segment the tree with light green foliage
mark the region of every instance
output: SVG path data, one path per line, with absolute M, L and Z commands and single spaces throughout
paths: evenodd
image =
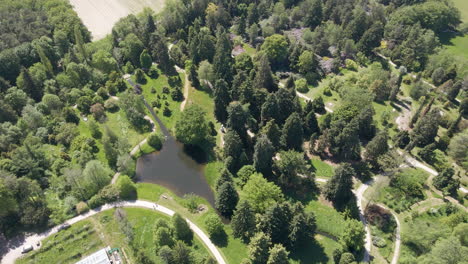
M 272 182 L 267 181 L 260 173 L 256 173 L 252 175 L 251 174 L 250 178 L 244 186 L 242 192 L 241 199 L 247 200 L 252 207 L 253 211 L 257 213 L 265 212 L 266 209 L 276 203 L 281 202 L 285 199 L 280 188 Z
M 126 200 L 135 199 L 136 197 L 136 187 L 134 183 L 130 178 L 129 176 L 125 175 L 120 175 L 117 182 L 117 186 L 119 190 L 121 199 Z

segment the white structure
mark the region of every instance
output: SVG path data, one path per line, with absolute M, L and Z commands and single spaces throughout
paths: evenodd
M 107 253 L 110 249 L 110 247 L 106 247 L 108 248 L 104 248 L 92 254 L 77 262 L 75 263 L 78 264 L 111 264 L 111 262 Z

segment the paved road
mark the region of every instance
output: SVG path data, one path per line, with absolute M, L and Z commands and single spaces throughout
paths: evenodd
M 378 206 L 387 210 L 392 214 L 395 220 L 397 225 L 396 229 L 395 238 L 395 244 L 393 256 L 391 262 L 391 264 L 397 264 L 399 259 L 401 243 L 401 234 L 400 236 L 401 225 L 398 217 L 395 212 L 384 205 L 382 204 L 377 204 Z
M 107 204 L 93 210 L 91 210 L 85 214 L 77 216 L 66 221 L 61 225 L 66 224 L 71 225 L 80 221 L 103 211 L 118 207 L 135 207 L 155 210 L 170 216 L 174 215 L 175 212 L 165 207 L 151 202 L 139 200 L 132 201 L 124 201 Z M 21 256 L 21 250 L 24 245 L 36 245 L 36 243 L 58 232 L 59 225 L 39 234 L 35 234 L 25 238 L 24 242 L 16 248 L 10 250 L 2 259 L 1 264 L 14 264 L 15 260 Z M 219 264 L 227 264 L 217 248 L 211 241 L 207 235 L 197 226 L 192 222 L 190 220 L 186 219 L 190 227 L 206 246 Z
M 359 217 L 365 228 L 366 233 L 365 240 L 365 246 L 364 255 L 362 261 L 362 262 L 369 263 L 370 261 L 370 255 L 372 243 L 372 239 L 370 229 L 364 216 L 363 197 L 363 195 L 367 189 L 373 182 L 373 180 L 371 180 L 367 182 L 362 184 L 359 188 L 353 191 L 355 194 L 357 199 L 357 203 L 359 210 Z

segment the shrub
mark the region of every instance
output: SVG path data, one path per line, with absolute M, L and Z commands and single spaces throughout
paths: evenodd
M 326 96 L 331 96 L 332 95 L 331 91 L 329 87 L 328 87 L 324 89 L 323 94 Z
M 116 99 L 112 98 L 106 100 L 104 104 L 104 108 L 108 111 L 114 113 L 112 112 L 117 112 L 119 109 L 118 103 Z
M 210 237 L 211 238 L 219 236 L 223 234 L 224 230 L 223 225 L 219 217 L 215 214 L 211 214 L 207 216 L 205 220 L 205 226 Z
M 79 202 L 76 206 L 76 210 L 77 214 L 82 214 L 87 212 L 88 210 L 89 212 L 89 208 L 88 205 L 84 202 L 83 201 Z
M 177 87 L 176 87 L 172 90 L 171 94 L 171 98 L 175 101 L 182 101 L 184 98 L 181 88 Z
M 167 117 L 171 116 L 172 112 L 166 105 L 165 108 L 163 110 L 163 115 Z
M 307 93 L 309 89 L 307 85 L 307 83 L 306 79 L 302 78 L 295 81 L 296 90 L 299 92 L 303 93 Z
M 163 143 L 162 136 L 156 133 L 153 133 L 149 135 L 147 141 L 148 145 L 149 145 L 155 149 L 157 150 L 161 150 Z
M 117 187 L 113 185 L 107 185 L 97 194 L 92 197 L 88 202 L 90 208 L 96 208 L 103 205 L 107 203 L 110 203 L 118 200 L 119 198 L 119 191 Z
M 154 79 L 157 79 L 159 75 L 159 74 L 156 68 L 152 67 L 151 67 L 148 72 L 148 76 L 149 76 Z
M 164 86 L 162 90 L 163 93 L 165 94 L 169 94 L 170 92 L 170 88 L 166 86 Z
M 117 187 L 119 191 L 119 195 L 121 199 L 127 200 L 136 198 L 136 187 L 132 180 L 131 180 L 129 176 L 125 175 L 120 175 L 118 180 L 117 183 Z
M 350 59 L 346 59 L 345 62 L 346 68 L 353 71 L 357 71 L 358 69 L 358 64 L 354 61 Z

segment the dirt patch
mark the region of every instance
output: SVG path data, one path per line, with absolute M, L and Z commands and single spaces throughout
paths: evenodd
M 142 11 L 146 7 L 152 8 L 155 12 L 159 12 L 164 6 L 165 0 L 69 0 L 74 9 L 85 25 L 91 32 L 94 40 L 98 40 L 103 38 L 108 34 L 110 34 L 113 26 L 119 19 L 133 13 L 134 14 Z

